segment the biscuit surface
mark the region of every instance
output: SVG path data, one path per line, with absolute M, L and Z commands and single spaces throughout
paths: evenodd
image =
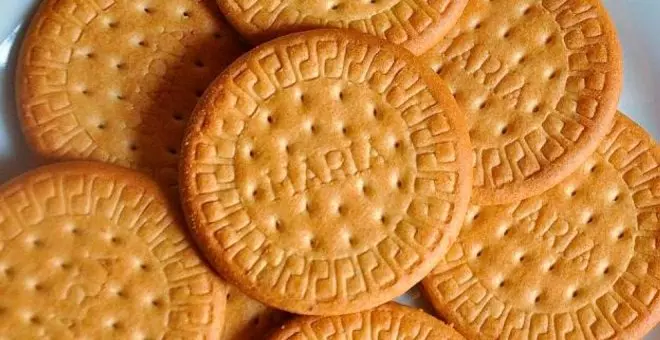
M 422 311 L 394 303 L 388 303 L 374 309 L 358 313 L 338 316 L 300 317 L 294 319 L 285 325 L 269 339 L 276 340 L 297 339 L 301 340 L 308 339 L 341 339 L 368 340 L 372 339 L 389 340 L 405 339 L 416 340 L 460 340 L 465 338 L 448 325 Z
M 591 157 L 569 177 L 543 194 L 510 204 L 470 208 L 461 234 L 444 259 L 423 282 L 425 290 L 437 311 L 466 336 L 482 339 L 548 338 L 625 339 L 640 338 L 654 326 L 660 317 L 660 254 L 656 248 L 660 238 L 660 150 L 644 130 L 619 113 L 612 129 Z
M 404 49 L 364 34 L 335 30 L 318 30 L 288 36 L 255 48 L 227 69 L 212 85 L 197 107 L 184 140 L 181 177 L 182 200 L 193 233 L 215 268 L 247 294 L 275 307 L 302 314 L 343 313 L 366 309 L 400 295 L 426 275 L 458 232 L 470 195 L 469 138 L 459 110 L 442 81 Z
M 220 7 L 238 31 L 252 41 L 261 42 L 289 33 L 317 28 L 345 28 L 371 34 L 388 41 L 402 46 L 416 54 L 421 54 L 437 43 L 456 22 L 469 0 L 440 0 L 436 1 L 416 0 L 341 0 L 337 1 L 321 0 L 308 1 L 294 0 L 273 1 L 269 0 L 248 1 L 242 0 L 217 0 Z
M 0 334 L 15 339 L 51 338 L 55 339 L 164 338 L 197 338 L 218 339 L 221 332 L 225 308 L 226 286 L 199 257 L 187 235 L 176 208 L 170 206 L 161 190 L 147 177 L 134 171 L 105 164 L 88 162 L 73 162 L 46 166 L 25 174 L 0 187 Z
M 422 57 L 447 82 L 459 104 L 467 115 L 474 152 L 474 187 L 473 200 L 479 204 L 499 204 L 520 200 L 545 191 L 573 172 L 595 149 L 610 125 L 615 113 L 621 85 L 622 71 L 620 49 L 613 26 L 599 0 L 472 0 L 468 5 L 458 23 L 443 40 Z
M 150 170 L 162 183 L 175 184 L 176 168 L 183 129 L 192 109 L 210 81 L 243 51 L 237 35 L 223 19 L 212 0 L 135 1 L 129 0 L 44 0 L 33 18 L 25 38 L 18 66 L 17 87 L 23 129 L 32 147 L 44 156 L 54 159 L 90 159 Z

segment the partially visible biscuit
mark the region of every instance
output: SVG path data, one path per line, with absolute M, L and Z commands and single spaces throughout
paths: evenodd
M 265 43 L 245 54 L 217 78 L 197 105 L 184 139 L 181 168 L 181 197 L 192 234 L 217 271 L 248 295 L 268 305 L 299 314 L 342 314 L 371 308 L 399 296 L 426 276 L 458 234 L 468 204 L 471 187 L 470 143 L 461 112 L 442 80 L 404 49 L 371 36 L 346 30 L 318 30 L 294 34 Z
M 596 152 L 571 175 L 549 190 L 539 195 L 506 205 L 472 206 L 459 237 L 444 259 L 422 283 L 426 294 L 439 314 L 472 339 L 527 339 L 536 338 L 559 339 L 639 339 L 660 320 L 660 188 L 660 149 L 645 131 L 622 114 L 618 114 L 612 128 Z
M 245 50 L 238 36 L 221 17 L 213 0 L 134 1 L 130 0 L 43 0 L 26 34 L 18 64 L 17 83 L 18 101 L 23 129 L 28 141 L 37 152 L 50 159 L 84 159 L 108 162 L 150 171 L 163 183 L 175 184 L 178 156 L 183 130 L 197 99 L 216 75 Z
M 471 0 L 458 23 L 445 39 L 421 57 L 447 82 L 467 118 L 474 151 L 474 202 L 482 205 L 507 203 L 542 193 L 569 175 L 591 155 L 607 132 L 616 111 L 622 80 L 622 57 L 614 26 L 600 0 L 549 1 L 545 0 Z
M 299 340 L 312 339 L 366 339 L 393 340 L 403 339 L 418 340 L 461 340 L 465 338 L 450 326 L 418 309 L 408 307 L 391 302 L 374 309 L 352 314 L 337 316 L 302 316 L 294 319 L 283 326 L 269 339 L 274 340 L 282 340 L 295 339 Z
M 440 0 L 436 1 L 414 0 L 405 1 L 399 0 L 326 0 L 301 1 L 297 0 L 283 0 L 276 3 L 266 0 L 247 1 L 243 0 L 216 0 L 223 12 L 238 31 L 254 43 L 260 43 L 290 33 L 319 28 L 344 28 L 371 34 L 395 44 L 401 45 L 415 54 L 422 54 L 441 39 L 453 27 L 469 0 Z
M 147 176 L 132 170 L 106 164 L 90 162 L 70 162 L 42 167 L 22 175 L 0 187 L 0 334 L 11 339 L 49 338 L 54 339 L 93 339 L 130 338 L 134 339 L 191 338 L 219 339 L 223 326 L 227 287 L 202 260 L 186 233 L 177 207 L 168 202 L 164 191 Z
M 265 339 L 267 335 L 278 328 L 289 318 L 289 314 L 283 311 L 268 307 L 244 294 L 236 287 L 230 286 L 227 295 L 227 303 L 222 340 Z

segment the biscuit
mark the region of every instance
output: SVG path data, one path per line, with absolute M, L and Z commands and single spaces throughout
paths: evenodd
M 443 37 L 457 21 L 469 0 L 410 1 L 394 0 L 375 0 L 363 1 L 349 0 L 305 2 L 290 0 L 286 0 L 275 3 L 265 0 L 250 1 L 242 0 L 217 0 L 218 5 L 231 23 L 241 34 L 254 43 L 260 43 L 290 33 L 318 28 L 344 28 L 371 34 L 395 44 L 401 45 L 417 55 L 426 51 Z
M 224 322 L 224 330 L 222 334 L 222 340 L 229 340 L 263 339 L 272 331 L 280 327 L 289 316 L 286 312 L 268 307 L 255 300 L 250 298 L 234 287 L 230 286 L 227 296 L 227 301 L 226 312 Z
M 22 175 L 0 187 L 0 334 L 13 339 L 49 338 L 54 339 L 99 339 L 122 338 L 144 339 L 171 338 L 197 338 L 218 339 L 223 327 L 227 287 L 202 260 L 186 234 L 178 209 L 167 202 L 165 193 L 149 177 L 135 171 L 103 163 L 78 161 L 45 166 Z
M 422 57 L 447 83 L 467 117 L 474 151 L 474 202 L 481 205 L 509 203 L 542 193 L 572 173 L 595 150 L 611 124 L 615 113 L 622 81 L 622 57 L 615 30 L 600 0 L 471 0 L 458 23 L 444 39 Z
M 268 305 L 299 314 L 342 314 L 371 308 L 397 297 L 418 282 L 432 269 L 458 233 L 467 208 L 471 186 L 470 143 L 461 112 L 442 80 L 404 49 L 371 36 L 346 30 L 318 30 L 290 35 L 259 46 L 237 60 L 214 81 L 198 104 L 184 138 L 180 176 L 182 201 L 193 236 L 218 272 L 248 295 Z
M 274 340 L 296 339 L 300 340 L 309 339 L 372 339 L 391 340 L 402 339 L 418 340 L 426 339 L 459 340 L 466 339 L 450 326 L 420 310 L 393 303 L 388 303 L 374 309 L 352 314 L 337 316 L 304 316 L 294 319 L 286 324 L 269 339 Z
M 571 175 L 558 185 L 539 195 L 511 204 L 479 207 L 471 206 L 459 237 L 442 262 L 423 282 L 424 289 L 438 313 L 468 337 L 476 339 L 638 339 L 652 328 L 660 318 L 660 253 L 657 246 L 660 240 L 660 149 L 643 129 L 619 113 L 611 130 L 594 153 Z
M 186 121 L 200 95 L 221 70 L 244 51 L 236 33 L 222 20 L 213 0 L 174 0 L 155 2 L 124 0 L 44 0 L 33 18 L 25 38 L 18 63 L 17 90 L 22 126 L 29 143 L 39 154 L 51 159 L 81 159 L 102 161 L 151 171 L 162 183 L 175 184 L 179 149 Z

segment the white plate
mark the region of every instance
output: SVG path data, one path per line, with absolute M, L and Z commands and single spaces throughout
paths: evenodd
M 620 109 L 648 130 L 658 141 L 660 138 L 660 34 L 656 28 L 660 19 L 660 0 L 603 0 L 615 21 L 624 51 L 624 88 L 620 103 Z M 22 137 L 16 115 L 14 92 L 14 67 L 23 27 L 38 0 L 0 0 L 0 183 L 5 181 L 35 166 L 39 163 L 32 155 Z M 644 340 L 660 339 L 660 326 L 653 331 Z M 420 301 L 412 301 L 412 294 L 400 298 L 404 302 L 416 304 Z

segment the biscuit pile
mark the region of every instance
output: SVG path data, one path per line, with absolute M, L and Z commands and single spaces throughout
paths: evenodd
M 633 339 L 648 333 L 660 319 L 660 152 L 652 137 L 617 109 L 622 79 L 622 56 L 615 29 L 600 0 L 328 0 L 320 1 L 216 0 L 42 0 L 27 30 L 17 65 L 17 98 L 24 135 L 35 152 L 54 163 L 34 169 L 0 186 L 0 338 L 105 339 Z M 437 317 L 390 301 L 418 284 Z

